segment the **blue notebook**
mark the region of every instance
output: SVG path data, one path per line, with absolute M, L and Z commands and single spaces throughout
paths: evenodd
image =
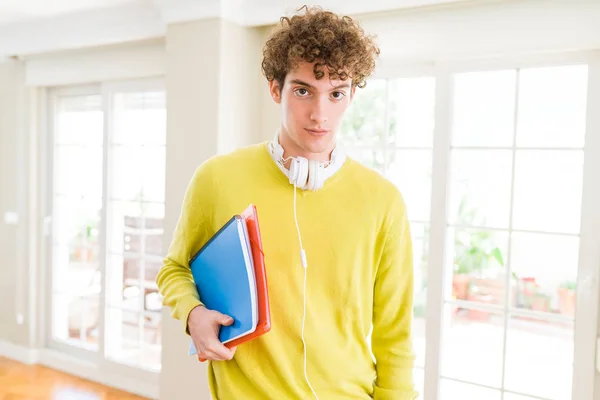
M 207 308 L 232 317 L 234 321 L 232 325 L 220 327 L 219 340 L 225 343 L 252 332 L 256 329 L 258 317 L 256 282 L 248 232 L 245 220 L 237 214 L 229 220 L 198 252 L 190 261 L 190 267 L 199 296 L 200 300 Z M 194 343 L 190 342 L 190 355 L 196 353 Z

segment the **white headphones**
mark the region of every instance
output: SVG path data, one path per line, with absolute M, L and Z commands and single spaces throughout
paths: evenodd
M 315 191 L 322 188 L 326 179 L 330 177 L 341 168 L 344 163 L 346 156 L 342 149 L 338 146 L 332 151 L 331 160 L 326 162 L 314 160 L 309 160 L 303 157 L 290 157 L 286 159 L 283 158 L 284 150 L 279 142 L 279 134 L 276 133 L 274 139 L 269 144 L 269 150 L 272 157 L 282 172 L 288 177 L 290 184 L 302 189 Z M 285 163 L 288 159 L 292 161 L 288 170 L 285 166 Z

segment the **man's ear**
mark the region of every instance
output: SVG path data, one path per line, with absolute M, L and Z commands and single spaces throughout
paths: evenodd
M 269 81 L 269 89 L 272 99 L 278 104 L 282 103 L 281 102 L 281 92 L 279 83 L 275 80 L 271 80 L 273 81 Z

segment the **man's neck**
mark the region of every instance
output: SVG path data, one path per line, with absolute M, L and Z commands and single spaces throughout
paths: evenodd
M 333 149 L 329 149 L 326 151 L 319 153 L 313 153 L 304 151 L 295 144 L 289 137 L 289 136 L 283 133 L 279 133 L 279 143 L 284 150 L 283 155 L 283 159 L 285 160 L 291 157 L 303 157 L 310 160 L 326 161 L 330 161 Z M 289 167 L 291 160 L 287 160 L 284 164 L 286 168 L 290 168 Z

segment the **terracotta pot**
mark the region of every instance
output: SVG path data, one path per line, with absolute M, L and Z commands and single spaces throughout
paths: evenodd
M 565 315 L 574 316 L 576 304 L 576 293 L 574 290 L 565 288 L 558 288 L 559 305 L 559 309 L 560 313 Z
M 453 297 L 458 300 L 467 300 L 468 296 L 468 289 L 472 278 L 470 276 L 462 274 L 458 274 L 453 276 L 452 290 Z

